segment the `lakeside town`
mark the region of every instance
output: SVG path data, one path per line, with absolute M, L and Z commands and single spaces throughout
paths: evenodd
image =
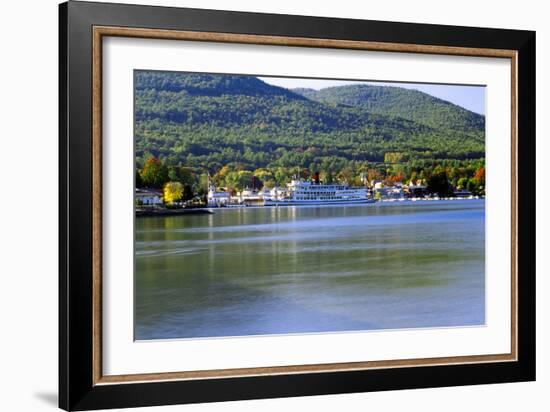
M 467 199 L 485 196 L 485 117 L 483 113 L 484 89 L 480 87 L 429 85 L 428 92 L 412 89 L 410 84 L 388 85 L 318 79 L 317 89 L 308 88 L 305 79 L 261 78 L 243 75 L 139 71 L 136 76 L 135 147 L 135 202 L 138 212 L 156 210 L 177 211 L 232 207 L 367 203 L 430 199 Z M 454 98 L 467 95 L 468 107 L 474 102 L 479 113 L 436 96 L 441 93 Z
M 135 70 L 134 75 L 134 169 L 135 180 L 134 263 L 135 340 L 176 339 L 346 332 L 388 329 L 473 326 L 485 324 L 485 86 L 391 83 L 228 74 Z
M 136 174 L 135 204 L 137 212 L 158 211 L 194 210 L 203 208 L 267 206 L 341 204 L 428 200 L 468 199 L 484 197 L 485 171 L 484 167 L 443 167 L 437 164 L 433 169 L 409 172 L 407 177 L 403 172 L 403 168 L 394 166 L 386 169 L 385 175 L 380 172 L 380 165 L 376 168 L 365 168 L 361 171 L 347 171 L 335 175 L 309 170 L 288 170 L 285 175 L 264 169 L 250 171 L 227 167 L 221 169 L 212 175 L 206 170 L 181 167 L 166 167 L 158 158 L 150 157 Z M 397 169 L 399 173 L 391 173 Z

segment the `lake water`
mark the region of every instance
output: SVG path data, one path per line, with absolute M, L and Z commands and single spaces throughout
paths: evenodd
M 135 336 L 137 340 L 370 330 L 383 329 L 482 325 L 485 320 L 485 238 L 484 234 L 485 208 L 484 200 L 456 200 L 388 203 L 342 206 L 216 209 L 214 215 L 194 215 L 136 219 Z

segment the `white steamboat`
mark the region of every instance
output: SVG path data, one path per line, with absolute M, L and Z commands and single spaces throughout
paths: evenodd
M 263 197 L 265 206 L 304 205 L 344 204 L 367 203 L 374 203 L 373 199 L 368 197 L 367 189 L 363 187 L 353 187 L 343 184 L 322 184 L 317 181 L 312 182 L 308 181 L 293 180 L 287 186 L 287 188 L 274 188 L 268 194 L 264 193 Z

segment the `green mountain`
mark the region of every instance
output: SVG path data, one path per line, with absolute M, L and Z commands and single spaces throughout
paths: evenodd
M 286 89 L 269 85 L 262 81 L 251 76 L 219 75 L 177 72 L 171 72 L 139 71 L 136 75 L 136 90 L 160 90 L 177 93 L 184 92 L 194 96 L 215 96 L 230 95 L 267 96 L 285 96 L 291 98 L 299 98 L 295 93 Z
M 361 84 L 326 88 L 319 90 L 298 88 L 293 91 L 309 99 L 331 105 L 340 105 L 363 108 L 369 112 L 399 117 L 436 128 L 445 128 L 459 131 L 484 132 L 485 120 L 484 116 L 474 113 L 447 101 L 436 98 L 421 91 L 389 86 L 378 86 Z
M 420 92 L 392 87 L 357 86 L 325 89 L 318 91 L 304 89 L 290 90 L 270 85 L 252 76 L 137 71 L 135 77 L 135 125 L 136 157 L 139 165 L 149 153 L 161 158 L 168 164 L 207 168 L 214 171 L 227 164 L 238 164 L 249 169 L 265 167 L 298 167 L 337 170 L 352 162 L 382 162 L 387 152 L 402 152 L 405 158 L 458 159 L 475 159 L 484 157 L 484 117 Z

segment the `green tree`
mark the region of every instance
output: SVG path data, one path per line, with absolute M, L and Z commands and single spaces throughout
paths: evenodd
M 448 196 L 452 193 L 452 189 L 448 179 L 447 174 L 444 170 L 440 170 L 433 173 L 427 180 L 427 188 L 429 192 L 436 194 L 440 196 Z
M 185 185 L 188 186 L 192 187 L 196 182 L 197 178 L 196 174 L 191 168 L 185 167 L 181 167 L 179 170 L 179 181 Z
M 460 189 L 465 189 L 468 187 L 468 183 L 469 179 L 467 177 L 463 177 L 459 179 L 458 178 L 457 187 Z
M 255 180 L 252 172 L 245 170 L 241 170 L 239 171 L 229 172 L 226 176 L 225 180 L 227 185 L 228 186 L 240 191 L 246 188 L 252 188 L 254 183 L 257 187 L 261 187 L 261 181 Z
M 274 176 L 271 170 L 263 168 L 259 168 L 254 171 L 253 174 L 256 178 L 257 180 L 255 185 L 257 189 L 258 188 L 263 185 L 265 187 L 271 188 L 275 186 L 276 186 L 276 181 Z
M 352 179 L 353 181 L 354 175 L 353 171 L 350 166 L 343 168 L 338 175 L 338 179 L 342 182 L 344 183 L 353 184 Z
M 194 197 L 194 192 L 193 194 L 192 186 L 191 186 L 187 184 L 183 185 L 183 194 L 181 200 L 185 201 L 190 200 Z
M 321 171 L 320 174 L 320 180 L 325 184 L 333 184 L 334 182 L 334 178 L 332 173 L 329 169 L 329 171 Z
M 141 178 L 142 182 L 145 187 L 162 188 L 164 184 L 168 181 L 168 170 L 158 158 L 151 156 L 146 160 L 143 168 L 140 173 Z
M 168 168 L 168 179 L 171 181 L 179 181 L 179 175 L 177 167 L 172 166 Z
M 209 178 L 207 173 L 203 173 L 201 174 L 200 174 L 194 186 L 193 187 L 193 191 L 199 195 L 201 197 L 205 198 L 206 195 L 208 190 L 207 186 Z
M 475 178 L 470 178 L 469 180 L 468 178 L 467 189 L 467 190 L 474 194 L 478 194 L 480 190 L 480 186 L 479 181 Z

